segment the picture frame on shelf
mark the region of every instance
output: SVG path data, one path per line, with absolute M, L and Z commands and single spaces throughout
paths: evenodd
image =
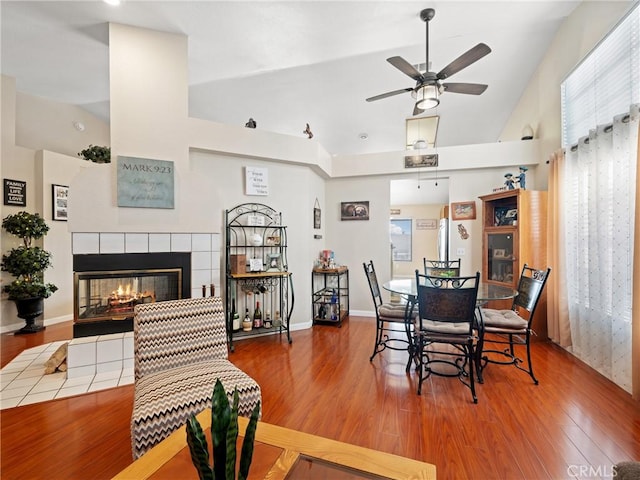
M 262 258 L 250 258 L 249 261 L 249 271 L 253 273 L 260 272 L 262 272 L 264 267 Z
M 506 250 L 504 249 L 494 249 L 493 252 L 493 258 L 506 258 Z
M 280 253 L 268 253 L 266 256 L 265 261 L 267 268 L 266 272 L 278 272 L 282 271 L 282 257 Z
M 265 245 L 270 246 L 279 246 L 281 243 L 281 239 L 280 235 L 267 235 L 265 239 Z
M 68 198 L 69 186 L 52 184 L 52 220 L 57 221 L 68 221 Z
M 476 205 L 475 201 L 469 201 L 467 202 L 456 202 L 451 204 L 452 216 L 452 220 L 472 220 L 476 219 Z

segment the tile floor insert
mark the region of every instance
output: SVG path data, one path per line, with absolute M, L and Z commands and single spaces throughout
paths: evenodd
M 87 393 L 134 383 L 133 365 L 126 361 L 124 368 L 97 373 L 90 375 L 67 378 L 67 372 L 56 372 L 48 375 L 44 375 L 45 368 L 44 364 L 65 340 L 42 345 L 23 351 L 0 371 L 0 409 L 3 409 Z

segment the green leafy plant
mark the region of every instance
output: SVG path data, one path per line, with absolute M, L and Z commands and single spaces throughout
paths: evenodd
M 85 149 L 78 153 L 78 155 L 88 161 L 91 161 L 95 163 L 111 163 L 111 151 L 110 147 L 102 146 L 95 146 L 90 144 L 88 148 Z
M 9 253 L 2 256 L 1 270 L 8 272 L 17 278 L 2 289 L 8 293 L 10 300 L 19 300 L 37 297 L 48 298 L 58 289 L 55 285 L 50 283 L 44 283 L 44 271 L 51 266 L 51 254 L 37 246 L 33 246 L 33 240 L 38 239 L 47 234 L 49 228 L 43 218 L 38 213 L 33 214 L 23 211 L 16 214 L 5 217 L 2 222 L 2 227 L 9 233 L 21 238 L 23 244 L 15 248 L 11 249 Z
M 192 461 L 199 475 L 200 480 L 236 480 L 236 448 L 238 433 L 238 413 L 239 397 L 237 388 L 234 389 L 233 403 L 231 407 L 221 382 L 218 378 L 214 387 L 212 399 L 211 434 L 213 445 L 213 466 L 210 462 L 209 451 L 206 436 L 194 414 L 189 418 L 186 425 L 187 441 L 190 450 Z M 260 411 L 260 402 L 258 402 L 252 412 L 245 434 L 242 446 L 237 479 L 243 480 L 247 478 L 252 458 L 256 427 Z

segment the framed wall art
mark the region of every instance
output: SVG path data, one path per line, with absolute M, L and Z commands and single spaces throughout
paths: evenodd
M 438 228 L 438 220 L 436 219 L 417 219 L 416 222 L 416 230 L 433 230 Z
M 122 156 L 118 156 L 117 163 L 117 203 L 119 207 L 133 207 L 174 209 L 174 162 L 170 161 Z
M 341 220 L 369 220 L 369 201 L 354 201 L 352 202 L 341 202 Z
M 4 178 L 4 205 L 17 206 L 26 206 L 26 181 L 15 180 Z
M 476 206 L 475 201 L 471 201 L 467 202 L 451 203 L 452 217 L 453 220 L 471 220 L 476 219 Z
M 314 207 L 313 212 L 314 210 L 314 229 L 320 229 L 321 227 L 321 211 L 319 203 L 317 198 L 316 198 Z
M 69 187 L 62 185 L 52 184 L 52 219 L 56 221 L 67 221 L 68 217 L 68 193 Z

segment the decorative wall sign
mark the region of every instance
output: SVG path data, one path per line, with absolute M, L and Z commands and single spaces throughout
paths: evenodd
M 13 180 L 4 178 L 4 205 L 19 206 L 26 206 L 26 181 Z
M 317 198 L 316 197 L 314 208 L 314 229 L 320 229 L 321 227 L 321 211 L 319 203 Z
M 68 201 L 68 193 L 69 187 L 67 186 L 52 184 L 52 219 L 56 221 L 67 221 L 68 217 L 67 203 Z
M 438 221 L 435 219 L 417 219 L 416 222 L 416 230 L 433 230 L 438 228 Z
M 247 166 L 245 169 L 245 178 L 246 184 L 245 195 L 255 195 L 266 196 L 269 194 L 268 181 L 268 168 L 252 167 Z
M 427 155 L 409 155 L 405 156 L 405 161 L 404 168 L 438 167 L 438 154 L 429 154 Z
M 393 208 L 391 209 L 390 210 L 390 215 L 400 215 L 401 213 L 401 209 L 397 209 Z
M 369 220 L 369 201 L 358 201 L 356 202 L 341 202 L 341 220 Z
M 134 207 L 174 209 L 174 162 L 168 161 L 122 156 L 118 156 L 117 175 L 117 194 L 119 207 Z

